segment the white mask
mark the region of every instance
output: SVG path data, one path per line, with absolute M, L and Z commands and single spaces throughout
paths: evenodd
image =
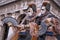
M 41 12 L 36 16 L 40 16 L 41 14 L 45 14 L 46 10 L 44 6 L 43 6 L 41 10 Z
M 28 8 L 30 9 L 27 11 L 31 11 L 27 13 L 30 17 L 31 16 L 33 15 L 33 11 L 32 8 Z
M 45 14 L 46 10 L 44 6 L 43 6 L 41 10 L 41 14 Z
M 26 13 L 30 16 L 32 16 L 32 13 L 30 12 Z

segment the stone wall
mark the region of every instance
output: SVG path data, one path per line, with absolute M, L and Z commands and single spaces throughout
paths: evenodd
M 23 7 L 24 9 L 25 4 L 28 4 L 30 2 L 28 1 L 29 2 L 25 1 L 17 1 L 19 2 L 14 2 L 4 6 L 0 7 L 0 15 L 3 14 L 12 13 L 12 14 L 17 11 L 20 11 Z M 60 10 L 51 0 L 51 11 L 55 13 L 54 14 L 59 16 L 60 17 L 59 13 L 60 15 Z M 42 0 L 31 0 L 36 3 L 36 4 L 39 9 L 42 4 Z M 45 0 L 45 1 L 46 1 L 47 0 Z
M 50 1 L 51 7 L 51 13 L 52 11 L 54 15 L 56 15 L 60 20 L 60 8 L 52 1 Z
M 12 14 L 17 11 L 21 11 L 25 6 L 27 6 L 27 4 L 31 2 L 35 2 L 35 3 L 39 9 L 40 7 L 41 9 L 42 1 L 43 0 L 39 0 L 35 1 L 37 0 L 34 0 L 30 1 L 20 1 L 14 2 L 4 6 L 0 7 L 0 15 L 3 14 L 7 15 L 5 14 L 9 13 L 13 13 Z M 21 13 L 22 13 L 23 12 L 21 12 Z

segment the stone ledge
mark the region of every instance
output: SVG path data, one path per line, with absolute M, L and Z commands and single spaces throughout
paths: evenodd
M 4 0 L 6 1 L 2 0 L 0 2 L 0 6 L 13 2 L 18 0 Z
M 60 0 L 53 0 L 56 4 L 60 7 Z

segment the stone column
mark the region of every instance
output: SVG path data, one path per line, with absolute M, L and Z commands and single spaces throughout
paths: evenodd
M 0 40 L 3 40 L 4 33 L 4 29 L 5 30 L 3 26 L 3 22 L 1 20 L 2 19 L 4 18 L 4 14 L 3 16 L 1 15 L 0 14 Z
M 4 33 L 4 29 L 2 21 L 0 19 L 0 40 L 4 39 L 3 38 Z
M 2 40 L 4 35 L 4 27 L 2 26 L 0 26 L 0 40 Z

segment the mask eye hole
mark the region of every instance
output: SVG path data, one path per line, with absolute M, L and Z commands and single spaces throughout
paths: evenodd
M 40 9 L 43 11 L 44 11 L 44 9 Z
M 28 12 L 30 12 L 29 10 Z

